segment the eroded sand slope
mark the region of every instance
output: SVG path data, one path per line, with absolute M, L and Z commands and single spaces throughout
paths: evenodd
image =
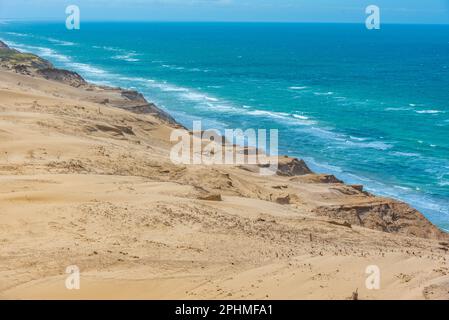
M 283 176 L 261 177 L 251 167 L 208 166 L 178 166 L 169 161 L 170 131 L 179 127 L 166 115 L 148 107 L 133 94 L 123 94 L 123 90 L 96 87 L 81 83 L 65 83 L 64 79 L 49 80 L 18 70 L 4 67 L 0 74 L 0 299 L 27 298 L 114 298 L 161 299 L 165 298 L 276 299 L 347 299 L 358 289 L 360 299 L 399 298 L 428 299 L 449 298 L 448 237 L 428 222 L 420 213 L 401 203 L 364 193 L 359 187 L 347 186 L 330 176 L 309 174 L 304 163 L 291 159 L 282 159 Z M 367 290 L 365 268 L 375 264 L 381 269 L 381 290 Z M 81 290 L 67 290 L 65 268 L 76 264 L 81 270 Z

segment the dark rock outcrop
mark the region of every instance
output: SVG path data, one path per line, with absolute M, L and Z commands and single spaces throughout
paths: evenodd
M 290 177 L 290 181 L 296 182 L 309 183 L 318 183 L 333 184 L 331 183 L 338 184 L 343 184 L 343 181 L 342 181 L 338 179 L 333 175 L 325 174 L 315 174 L 311 173 L 313 174 L 307 174 L 302 176 L 298 176 L 291 178 Z
M 132 90 L 122 90 L 121 92 L 121 96 L 131 101 L 136 102 L 145 103 L 146 101 L 146 100 L 142 94 L 136 91 Z
M 4 42 L 0 41 L 0 49 L 9 49 L 9 48 Z
M 313 173 L 312 172 L 304 161 L 296 158 L 284 157 L 279 157 L 279 160 L 277 174 L 281 176 L 299 176 L 309 174 Z
M 37 69 L 37 73 L 46 79 L 64 83 L 74 87 L 79 87 L 88 84 L 78 73 L 66 70 L 54 68 L 45 68 L 43 69 Z
M 156 106 L 155 104 L 148 102 L 142 94 L 136 91 L 132 90 L 127 90 L 121 89 L 120 95 L 132 103 L 124 106 L 119 107 L 125 109 L 134 113 L 143 114 L 152 114 L 158 118 L 163 120 L 174 125 L 177 124 L 176 120 L 170 115 Z
M 448 239 L 449 235 L 440 230 L 424 217 L 421 213 L 404 203 L 387 199 L 382 202 L 370 202 L 362 204 L 351 204 L 319 207 L 312 211 L 319 215 L 323 215 L 331 218 L 349 222 L 351 224 L 390 233 L 395 233 L 431 239 Z
M 210 193 L 208 194 L 202 195 L 198 197 L 199 200 L 208 201 L 222 201 L 222 199 L 221 194 L 215 193 Z

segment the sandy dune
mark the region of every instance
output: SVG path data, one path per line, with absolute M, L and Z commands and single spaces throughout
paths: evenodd
M 349 299 L 357 289 L 360 299 L 449 299 L 448 238 L 417 212 L 404 204 L 370 195 L 356 187 L 344 185 L 328 176 L 309 174 L 263 177 L 248 168 L 225 166 L 177 166 L 169 161 L 170 133 L 177 125 L 155 114 L 142 114 L 129 107 L 133 102 L 117 90 L 85 86 L 77 87 L 3 69 L 0 78 L 0 299 L 52 298 L 63 299 L 99 298 L 110 299 L 200 299 Z M 81 290 L 65 289 L 65 268 L 75 264 L 81 269 Z M 382 273 L 380 290 L 367 290 L 365 269 L 370 265 L 377 265 Z M 220 195 L 223 201 L 205 201 L 208 195 Z M 284 159 L 288 167 L 292 159 Z

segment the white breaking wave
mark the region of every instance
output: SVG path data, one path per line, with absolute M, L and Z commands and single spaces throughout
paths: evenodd
M 284 119 L 290 115 L 288 113 L 278 112 L 274 112 L 262 110 L 253 110 L 255 111 L 250 111 L 246 114 L 258 116 L 265 116 L 273 118 L 282 119 Z
M 393 145 L 384 142 L 378 141 L 366 142 L 362 143 L 358 142 L 347 141 L 346 144 L 349 145 L 354 146 L 358 148 L 368 148 L 380 150 L 387 150 L 393 148 Z
M 362 138 L 353 136 L 349 136 L 350 138 L 350 139 L 358 141 L 365 141 L 369 139 L 365 138 Z
M 21 33 L 13 32 L 4 32 L 7 34 L 15 36 L 23 37 L 27 37 L 30 35 Z
M 155 83 L 156 81 L 152 79 L 150 79 L 139 77 L 119 77 L 119 80 L 126 81 L 136 82 L 149 83 Z
M 165 83 L 154 82 L 148 85 L 151 86 L 151 87 L 160 89 L 161 91 L 168 92 L 188 92 L 189 90 L 190 89 L 175 86 L 164 82 Z
M 98 49 L 102 49 L 107 51 L 120 52 L 122 51 L 122 49 L 108 46 L 93 46 L 93 48 Z
M 405 111 L 412 110 L 411 108 L 407 107 L 390 107 L 383 110 L 388 111 Z
M 112 59 L 119 60 L 121 60 L 129 62 L 137 62 L 141 60 L 135 57 L 141 55 L 139 54 L 134 51 L 129 51 L 129 52 L 123 49 L 109 46 L 98 46 L 96 45 L 92 48 L 118 53 L 112 57 Z
M 315 95 L 320 96 L 327 96 L 332 95 L 335 93 L 333 92 L 314 92 Z
M 310 119 L 306 116 L 296 114 L 292 114 L 293 117 L 296 118 L 303 120 L 308 120 Z
M 421 114 L 434 114 L 443 113 L 443 111 L 437 110 L 419 110 L 415 111 L 416 113 Z
M 161 65 L 164 69 L 165 68 L 172 70 L 186 70 L 184 69 L 186 68 L 173 65 L 163 64 Z
M 407 152 L 393 152 L 392 154 L 397 156 L 410 157 L 417 157 L 421 156 L 421 155 L 417 153 Z
M 135 53 L 127 53 L 129 54 L 117 55 L 112 57 L 112 59 L 119 60 L 121 60 L 129 62 L 136 62 L 141 61 L 135 57 L 139 55 Z
M 442 187 L 446 186 L 449 186 L 449 181 L 442 181 L 438 182 L 439 187 L 440 186 L 444 186 Z
M 52 38 L 47 38 L 47 40 L 57 45 L 64 46 L 73 46 L 76 44 L 74 43 L 69 41 L 65 41 Z
M 292 86 L 288 88 L 291 90 L 303 90 L 309 88 L 306 86 Z
M 71 66 L 75 69 L 80 70 L 83 72 L 100 75 L 99 74 L 103 75 L 107 73 L 106 71 L 92 66 L 87 64 L 74 62 L 71 62 L 70 65 Z
M 198 72 L 203 72 L 205 73 L 210 72 L 209 70 L 197 68 L 188 68 L 171 64 L 162 64 L 160 65 L 163 69 L 164 68 L 175 71 L 179 71 Z M 162 61 L 152 61 L 154 62 L 158 62 L 160 63 Z
M 313 126 L 299 129 L 304 132 L 312 135 L 323 140 L 332 141 L 337 144 L 349 148 L 368 148 L 380 150 L 384 151 L 392 148 L 394 145 L 380 141 L 367 141 L 367 138 L 356 138 L 342 134 L 334 132 L 330 129 L 321 128 L 319 127 Z
M 217 98 L 209 96 L 208 95 L 196 92 L 186 89 L 185 94 L 184 92 L 181 96 L 186 99 L 194 101 L 199 101 L 199 102 L 203 101 L 208 102 L 217 102 L 221 101 Z

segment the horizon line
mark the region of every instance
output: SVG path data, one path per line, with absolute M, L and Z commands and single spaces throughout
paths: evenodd
M 274 24 L 357 24 L 357 25 L 366 23 L 363 21 L 358 22 L 350 21 L 288 21 L 266 20 L 255 21 L 247 20 L 175 20 L 144 20 L 138 19 L 134 20 L 104 19 L 84 19 L 84 22 L 99 23 L 107 22 L 114 23 L 224 23 L 229 24 L 238 23 L 255 24 L 259 23 Z M 14 18 L 4 18 L 0 17 L 0 21 L 21 22 L 63 22 L 66 20 L 62 18 L 34 18 L 30 19 Z M 382 22 L 382 25 L 449 25 L 449 22 Z

